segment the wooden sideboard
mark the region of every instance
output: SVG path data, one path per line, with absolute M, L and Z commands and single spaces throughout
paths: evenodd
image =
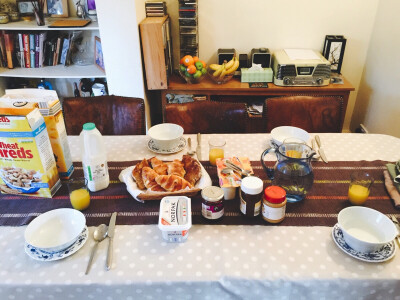
M 185 94 L 199 96 L 206 101 L 212 100 L 217 101 L 233 101 L 250 103 L 253 101 L 262 100 L 270 97 L 303 95 L 312 96 L 325 96 L 327 95 L 342 96 L 344 105 L 343 109 L 345 113 L 347 106 L 350 92 L 355 89 L 344 77 L 343 84 L 331 84 L 327 86 L 319 87 L 309 86 L 311 87 L 285 87 L 277 86 L 272 83 L 268 83 L 268 88 L 250 88 L 248 83 L 241 83 L 240 79 L 234 78 L 226 84 L 219 85 L 214 83 L 207 77 L 201 82 L 197 84 L 188 84 L 179 76 L 174 75 L 170 77 L 167 89 L 161 91 L 161 99 L 163 120 L 165 120 L 165 106 L 167 103 L 167 94 L 180 95 Z M 341 122 L 341 126 L 343 126 L 344 118 L 344 113 Z

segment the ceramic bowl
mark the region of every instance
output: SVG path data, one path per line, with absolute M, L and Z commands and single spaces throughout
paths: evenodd
M 148 134 L 153 141 L 156 147 L 163 150 L 167 150 L 175 148 L 179 145 L 182 136 L 184 131 L 182 127 L 176 124 L 170 123 L 162 123 L 164 124 L 159 124 L 152 127 L 148 130 Z
M 282 127 L 277 127 L 273 129 L 272 128 L 271 135 L 273 140 L 276 145 L 281 145 L 285 139 L 290 138 L 294 138 L 302 140 L 307 143 L 307 142 L 310 138 L 310 136 L 308 132 L 300 128 L 291 126 L 280 126 Z
M 78 210 L 67 208 L 63 208 L 59 209 L 56 209 L 42 214 L 33 220 L 27 227 L 25 231 L 25 241 L 34 247 L 47 252 L 55 252 L 60 251 L 72 245 L 77 239 L 85 227 L 86 221 L 85 216 Z
M 338 223 L 343 233 L 343 237 L 345 241 L 350 247 L 359 252 L 368 253 L 380 250 L 384 246 L 393 240 L 397 234 L 397 230 L 393 222 L 385 215 L 380 212 L 370 208 L 364 207 L 349 207 L 340 211 L 338 218 Z

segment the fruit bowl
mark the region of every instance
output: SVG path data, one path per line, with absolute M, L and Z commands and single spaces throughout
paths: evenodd
M 179 70 L 179 74 L 184 78 L 187 83 L 191 84 L 195 84 L 201 82 L 205 76 L 207 72 L 207 68 L 206 63 L 195 56 L 185 55 L 180 61 Z
M 182 78 L 184 78 L 185 81 L 190 84 L 194 84 L 199 83 L 204 79 L 205 75 L 206 74 L 201 74 L 201 76 L 197 77 L 193 77 L 193 75 L 184 73 L 180 70 L 179 69 L 179 73 Z
M 233 78 L 234 72 L 230 74 L 223 75 L 216 73 L 216 71 L 210 68 L 209 67 L 207 72 L 209 76 L 214 83 L 220 84 L 224 84 L 231 80 Z

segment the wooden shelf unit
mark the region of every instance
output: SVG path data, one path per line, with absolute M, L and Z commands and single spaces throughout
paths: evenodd
M 327 86 L 316 87 L 312 86 L 306 87 L 287 87 L 277 86 L 272 83 L 268 83 L 268 88 L 250 88 L 248 83 L 244 83 L 240 82 L 240 79 L 234 78 L 225 84 L 219 85 L 216 84 L 206 77 L 198 84 L 188 84 L 180 77 L 175 75 L 170 78 L 167 90 L 161 90 L 161 99 L 163 122 L 165 119 L 165 106 L 167 103 L 167 94 L 179 94 L 202 95 L 206 96 L 206 101 L 228 98 L 240 100 L 243 99 L 259 96 L 263 98 L 282 96 L 294 96 L 298 95 L 319 96 L 326 96 L 330 95 L 343 97 L 344 111 L 345 113 L 347 106 L 350 92 L 355 90 L 353 86 L 343 77 L 344 84 L 331 84 Z M 340 124 L 343 128 L 344 117 L 344 113 Z M 247 102 L 243 100 L 242 102 Z

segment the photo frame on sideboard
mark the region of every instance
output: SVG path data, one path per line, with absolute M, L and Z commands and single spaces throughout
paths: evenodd
M 346 43 L 346 38 L 342 35 L 326 35 L 325 40 L 323 51 L 323 55 L 331 64 L 331 72 L 338 73 L 340 74 L 343 61 L 343 59 Z
M 34 8 L 32 2 L 29 0 L 17 0 L 16 2 L 18 10 L 21 16 L 33 16 L 34 14 Z M 36 2 L 38 1 L 33 1 Z
M 68 7 L 68 0 L 46 0 L 47 3 L 46 4 L 47 13 L 52 17 L 67 17 L 69 16 Z
M 101 39 L 99 37 L 95 36 L 94 39 L 94 62 L 99 68 L 105 72 L 105 70 L 103 54 L 101 43 Z

